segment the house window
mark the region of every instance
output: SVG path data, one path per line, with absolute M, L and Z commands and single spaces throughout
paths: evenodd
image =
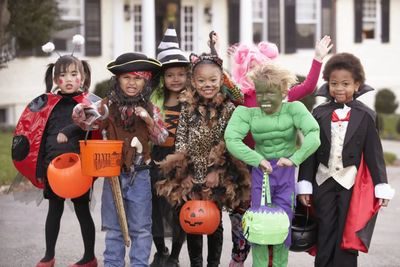
M 267 2 L 263 0 L 252 0 L 253 10 L 252 19 L 253 17 L 253 41 L 254 43 L 258 43 L 263 40 L 267 40 L 267 29 L 266 24 L 267 20 L 267 16 L 266 12 L 267 10 L 266 6 Z
M 72 51 L 80 53 L 84 51 L 82 46 L 77 47 L 74 49 L 74 45 L 72 42 L 72 37 L 76 34 L 83 34 L 84 16 L 83 12 L 84 10 L 83 4 L 84 4 L 82 0 L 57 0 L 60 11 L 60 16 L 62 24 L 66 25 L 66 29 L 56 32 L 53 36 L 56 51 L 63 53 L 71 53 Z
M 391 0 L 354 0 L 354 23 L 355 43 L 360 43 L 365 40 L 372 40 L 379 41 L 383 43 L 388 43 L 390 40 L 390 20 L 391 22 L 390 13 L 390 6 Z
M 378 10 L 379 6 L 379 1 L 375 0 L 364 0 L 363 4 L 362 23 L 362 31 L 363 39 L 376 39 L 379 35 L 378 31 L 379 27 L 378 26 L 378 21 L 379 23 L 378 17 L 380 13 Z
M 316 0 L 296 0 L 296 42 L 297 48 L 313 48 L 316 41 L 320 35 L 319 30 L 320 12 L 320 1 Z
M 133 9 L 134 29 L 134 51 L 142 51 L 142 8 L 140 4 L 134 4 Z
M 181 46 L 184 51 L 195 51 L 194 42 L 194 10 L 194 6 L 185 4 L 182 4 L 182 13 L 181 11 L 182 16 L 181 21 L 184 23 L 181 23 Z

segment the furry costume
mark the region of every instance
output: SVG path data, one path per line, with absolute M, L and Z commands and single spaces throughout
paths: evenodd
M 176 136 L 176 153 L 167 156 L 165 160 L 160 163 L 161 170 L 168 179 L 158 182 L 156 186 L 158 194 L 166 197 L 173 206 L 189 199 L 212 199 L 229 210 L 238 207 L 241 200 L 248 200 L 250 196 L 250 175 L 245 164 L 229 155 L 223 140 L 224 131 L 234 109 L 234 106 L 226 96 L 220 92 L 209 103 L 205 103 L 195 91 L 185 90 L 180 99 L 183 105 Z M 217 187 L 211 189 L 205 186 L 206 176 L 212 171 L 217 171 L 219 175 L 219 182 Z M 181 182 L 189 176 L 193 177 L 191 188 L 184 188 Z

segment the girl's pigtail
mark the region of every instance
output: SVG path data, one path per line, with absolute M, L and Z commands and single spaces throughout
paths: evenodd
M 89 65 L 87 61 L 83 60 L 81 60 L 84 72 L 85 78 L 84 80 L 83 89 L 85 92 L 89 90 L 91 82 L 91 70 Z
M 45 74 L 46 94 L 47 93 L 48 93 L 52 90 L 53 84 L 53 69 L 55 64 L 54 63 L 50 63 L 49 65 L 48 63 L 48 67 Z

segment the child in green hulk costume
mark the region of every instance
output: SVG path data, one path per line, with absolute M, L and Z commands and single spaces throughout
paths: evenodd
M 230 120 L 225 132 L 225 139 L 228 151 L 237 158 L 252 166 L 252 192 L 251 209 L 256 209 L 260 207 L 263 176 L 264 171 L 269 174 L 269 178 L 272 203 L 284 209 L 291 221 L 293 214 L 295 187 L 295 168 L 317 149 L 320 144 L 319 137 L 319 127 L 316 121 L 301 102 L 283 102 L 290 85 L 296 81 L 295 76 L 288 71 L 274 64 L 269 63 L 260 66 L 254 70 L 250 76 L 255 85 L 258 107 L 250 108 L 242 106 L 237 107 Z M 288 258 L 288 251 L 291 241 L 290 231 L 283 244 L 273 245 L 273 266 L 287 266 Z M 252 244 L 253 266 L 268 266 L 268 245 Z M 255 150 L 251 149 L 242 142 L 250 130 L 255 142 Z M 297 130 L 301 131 L 304 136 L 303 142 L 300 148 L 296 151 L 296 138 Z

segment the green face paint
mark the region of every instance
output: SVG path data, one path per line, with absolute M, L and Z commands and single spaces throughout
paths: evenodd
M 257 104 L 264 112 L 268 114 L 272 114 L 280 110 L 284 97 L 281 90 L 280 85 L 269 85 L 263 80 L 257 80 L 253 83 L 255 84 Z

